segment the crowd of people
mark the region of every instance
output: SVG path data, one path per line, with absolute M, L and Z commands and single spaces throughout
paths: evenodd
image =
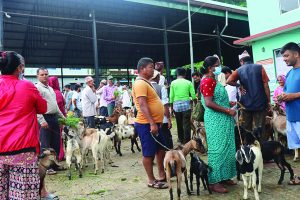
M 179 144 L 185 144 L 191 140 L 191 121 L 193 105 L 200 102 L 204 108 L 204 123 L 206 131 L 208 151 L 208 164 L 212 169 L 209 175 L 210 189 L 221 194 L 229 192 L 225 186 L 237 184 L 232 180 L 236 175 L 234 130 L 237 119 L 237 113 L 238 101 L 244 108 L 242 125 L 247 131 L 260 130 L 256 136 L 262 142 L 269 139 L 264 133 L 267 112 L 271 107 L 271 99 L 268 76 L 262 65 L 254 64 L 250 55 L 245 51 L 239 56 L 240 66 L 237 70 L 233 71 L 228 67 L 221 67 L 220 59 L 215 55 L 206 57 L 200 71 L 192 74 L 194 84 L 186 78 L 186 70 L 182 68 L 176 68 L 177 78 L 167 86 L 163 75 L 164 67 L 163 61 L 155 63 L 151 58 L 141 58 L 137 63 L 138 76 L 130 89 L 118 81 L 114 84 L 113 77 L 109 76 L 96 87 L 91 76 L 85 77 L 85 86 L 82 90 L 82 84 L 70 85 L 65 85 L 63 95 L 60 90 L 58 78 L 54 76 L 49 77 L 49 71 L 42 67 L 37 70 L 37 81 L 35 85 L 24 78 L 25 61 L 23 57 L 15 52 L 3 50 L 0 54 L 0 163 L 0 199 L 37 199 L 41 197 L 45 199 L 56 199 L 55 195 L 48 193 L 44 187 L 39 195 L 38 155 L 41 149 L 48 148 L 53 148 L 58 156 L 59 161 L 64 159 L 64 152 L 62 136 L 62 128 L 59 124 L 58 118 L 66 118 L 68 112 L 73 112 L 75 116 L 84 118 L 87 127 L 95 128 L 95 115 L 111 116 L 116 106 L 120 106 L 124 109 L 136 109 L 135 129 L 139 136 L 142 147 L 143 163 L 148 179 L 148 187 L 163 189 L 168 188 L 163 163 L 165 151 L 174 147 L 171 131 L 172 125 L 171 115 L 175 115 Z M 281 50 L 284 60 L 288 65 L 293 67 L 287 75 L 278 75 L 277 80 L 279 85 L 274 92 L 273 101 L 277 104 L 286 112 L 287 120 L 287 140 L 289 149 L 300 149 L 300 47 L 295 43 L 288 43 Z M 153 162 L 156 157 L 158 176 L 153 175 Z M 55 174 L 59 168 L 48 170 L 48 174 Z M 295 182 L 300 184 L 300 179 Z

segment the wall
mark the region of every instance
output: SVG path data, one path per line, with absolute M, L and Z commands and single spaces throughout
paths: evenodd
M 300 10 L 299 8 L 295 10 L 282 14 L 281 15 L 279 0 L 247 0 L 248 16 L 249 19 L 250 33 L 252 35 L 272 29 L 292 23 L 300 20 Z
M 252 45 L 253 54 L 254 62 L 265 60 L 270 58 L 274 59 L 274 50 L 280 48 L 289 42 L 293 42 L 300 43 L 300 29 L 296 29 L 296 30 L 291 31 L 274 36 L 270 38 L 259 40 L 254 42 Z M 274 62 L 273 67 L 273 71 L 269 72 L 268 74 L 271 81 L 270 82 L 270 87 L 272 91 L 274 90 L 277 85 L 276 81 L 275 64 Z M 264 47 L 264 53 L 262 50 Z

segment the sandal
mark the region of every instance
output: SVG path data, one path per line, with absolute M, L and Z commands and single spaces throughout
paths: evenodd
M 54 194 L 48 193 L 47 196 L 43 197 L 41 197 L 41 200 L 59 200 L 59 197 L 58 196 Z
M 50 169 L 46 171 L 46 174 L 49 175 L 55 175 L 57 172 L 52 169 Z
M 298 177 L 293 178 L 295 179 L 289 181 L 288 185 L 300 185 L 300 181 Z
M 168 188 L 168 184 L 165 182 L 161 182 L 157 180 L 156 180 L 152 183 L 148 183 L 148 187 L 158 189 L 167 189 Z

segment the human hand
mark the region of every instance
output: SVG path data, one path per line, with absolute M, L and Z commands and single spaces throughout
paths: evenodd
M 293 101 L 295 99 L 295 95 L 292 93 L 290 94 L 282 93 L 281 98 L 281 100 L 286 102 L 291 101 Z
M 240 86 L 239 91 L 240 89 L 241 95 L 245 95 L 247 91 L 246 92 L 246 88 L 245 90 L 243 86 Z
M 229 115 L 234 117 L 236 115 L 236 111 L 231 109 L 229 109 L 228 114 Z
M 238 103 L 234 102 L 231 101 L 230 103 L 230 107 L 232 107 L 236 105 Z
M 158 133 L 158 127 L 156 123 L 152 123 L 154 124 L 150 124 L 150 131 L 153 135 L 157 135 Z
M 171 129 L 172 128 L 172 124 L 171 119 L 168 119 L 168 129 Z
M 47 122 L 43 122 L 41 125 L 41 127 L 45 129 L 49 128 L 48 123 Z

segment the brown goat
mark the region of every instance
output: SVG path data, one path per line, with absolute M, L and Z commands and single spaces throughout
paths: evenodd
M 114 124 L 116 124 L 117 123 L 122 111 L 121 109 L 117 107 L 118 108 L 115 108 L 112 115 L 108 117 L 107 118 L 108 121 Z
M 205 149 L 200 138 L 196 138 L 191 140 L 183 146 L 181 145 L 176 148 L 178 149 L 171 150 L 167 152 L 166 153 L 164 160 L 164 166 L 166 173 L 166 177 L 168 184 L 170 196 L 170 199 L 173 200 L 173 195 L 171 182 L 171 178 L 175 176 L 177 177 L 177 193 L 178 199 L 180 199 L 181 191 L 182 172 L 183 174 L 184 172 L 185 182 L 186 186 L 188 195 L 192 194 L 191 193 L 189 189 L 188 184 L 186 165 L 186 161 L 185 157 L 193 150 L 198 151 L 202 153 L 205 153 Z
M 46 148 L 48 149 L 44 149 L 44 151 L 38 156 L 39 160 L 38 168 L 39 167 L 40 185 L 39 194 L 41 194 L 41 191 L 42 189 L 45 185 L 44 181 L 46 174 L 47 170 L 53 165 L 60 167 L 60 164 L 58 164 L 57 157 L 55 150 L 51 148 Z

